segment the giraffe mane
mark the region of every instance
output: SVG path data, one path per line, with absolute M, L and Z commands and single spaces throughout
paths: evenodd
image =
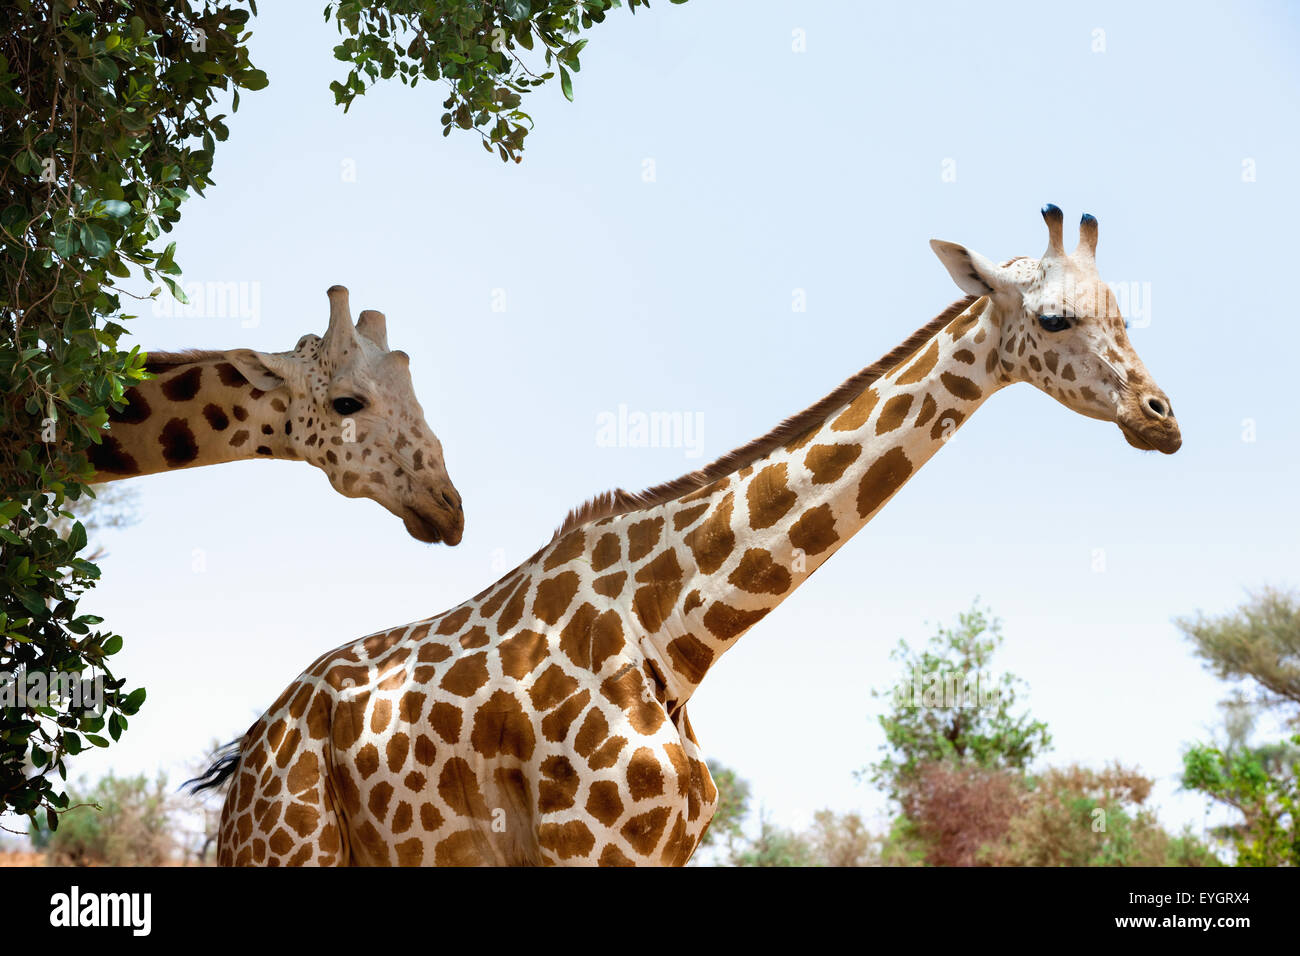
M 180 366 L 224 358 L 224 351 L 191 349 L 178 352 L 150 351 L 146 353 L 145 370 L 154 373 L 163 371 Z
M 972 294 L 954 302 L 880 359 L 858 372 L 817 403 L 783 421 L 770 432 L 724 455 L 700 469 L 634 494 L 620 488 L 597 495 L 571 511 L 555 533 L 553 540 L 570 531 L 598 519 L 625 514 L 662 504 L 704 487 L 766 456 L 776 449 L 800 437 L 920 348 L 940 330 L 980 298 Z

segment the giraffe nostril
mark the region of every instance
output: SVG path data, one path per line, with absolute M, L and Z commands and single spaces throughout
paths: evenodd
M 1145 410 L 1152 416 L 1158 419 L 1165 418 L 1170 414 L 1167 402 L 1156 396 L 1146 396 L 1143 402 Z
M 441 496 L 444 503 L 453 511 L 459 511 L 462 506 L 458 495 L 450 491 L 444 491 Z

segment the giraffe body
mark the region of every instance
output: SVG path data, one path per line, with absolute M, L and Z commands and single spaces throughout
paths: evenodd
M 325 655 L 295 681 L 244 737 L 223 815 L 219 854 L 222 864 L 685 864 L 700 841 L 718 797 L 686 714 L 687 703 L 714 662 L 866 524 L 993 392 L 1026 379 L 1078 411 L 1118 422 L 1131 442 L 1172 452 L 1180 439 L 1171 412 L 1127 344 L 1121 317 L 1089 312 L 1063 324 L 1040 312 L 1039 298 L 1063 294 L 1053 243 L 1044 259 L 995 265 L 955 246 L 936 249 L 970 297 L 949 308 L 898 348 L 807 412 L 710 468 L 637 497 L 617 493 L 573 514 L 549 544 L 478 596 L 434 618 L 368 636 Z M 1120 373 L 1125 379 L 1105 412 L 1089 398 Z

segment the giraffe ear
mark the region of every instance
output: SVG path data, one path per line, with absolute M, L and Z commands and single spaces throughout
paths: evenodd
M 1009 285 L 1002 268 L 984 257 L 957 244 L 939 240 L 931 240 L 930 245 L 959 287 L 965 292 L 972 295 L 988 295 L 996 293 Z
M 276 369 L 280 364 L 277 356 L 246 349 L 238 349 L 227 353 L 227 358 L 253 386 L 263 391 L 269 391 L 282 387 L 285 383 L 285 379 Z

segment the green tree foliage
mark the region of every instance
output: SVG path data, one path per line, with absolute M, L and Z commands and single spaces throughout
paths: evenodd
M 117 283 L 133 271 L 174 288 L 174 245 L 158 242 L 178 219 L 180 202 L 209 185 L 215 143 L 228 135 L 216 100 L 225 92 L 261 88 L 267 78 L 248 63 L 246 24 L 252 4 L 108 0 L 93 5 L 50 0 L 14 0 L 0 7 L 0 385 L 0 676 L 52 672 L 104 677 L 107 700 L 101 713 L 65 701 L 4 709 L 0 723 L 0 809 L 34 815 L 43 808 L 52 827 L 69 800 L 53 776 L 67 777 L 65 758 L 118 737 L 145 698 L 143 689 L 129 691 L 111 672 L 108 659 L 121 648 L 122 637 L 97 628 L 101 619 L 77 612 L 78 599 L 100 574 L 97 566 L 77 554 L 87 545 L 86 528 L 67 507 L 89 495 L 87 449 L 100 441 L 110 410 L 122 407 L 124 389 L 142 377 L 143 355 L 117 349 L 126 322 Z
M 325 20 L 333 18 L 343 38 L 334 51 L 336 58 L 350 65 L 347 79 L 330 84 L 337 101 L 346 109 L 376 81 L 395 77 L 413 87 L 422 79 L 445 81 L 449 89 L 441 119 L 444 137 L 454 128 L 478 131 L 486 151 L 496 151 L 503 161 L 521 161 L 524 142 L 533 121 L 521 108 L 524 95 L 558 76 L 563 96 L 573 100 L 572 74 L 581 70 L 580 55 L 589 39 L 579 34 L 604 21 L 609 10 L 622 5 L 616 0 L 341 0 L 325 7 Z M 648 0 L 626 0 L 630 11 L 649 6 Z
M 71 806 L 61 817 L 60 827 L 52 831 L 46 826 L 33 826 L 31 834 L 33 845 L 45 851 L 50 862 L 55 865 L 155 866 L 168 862 L 174 850 L 172 807 L 165 781 L 161 776 L 152 782 L 143 776 L 119 778 L 109 774 L 87 792 L 70 791 Z
M 976 604 L 959 615 L 956 627 L 939 627 L 924 649 L 916 653 L 902 641 L 890 657 L 904 667 L 898 681 L 887 691 L 875 691 L 872 696 L 889 698 L 891 708 L 878 719 L 886 735 L 885 757 L 859 773 L 879 786 L 895 800 L 902 800 L 924 764 L 946 761 L 983 768 L 1025 769 L 1033 759 L 1052 746 L 1046 725 L 1031 718 L 1028 713 L 1015 714 L 1017 698 L 1023 683 L 1008 673 L 995 678 L 989 670 L 994 652 L 1002 644 L 1001 622 Z
M 743 836 L 742 825 L 749 812 L 750 785 L 731 769 L 711 759 L 707 764 L 718 793 L 715 812 L 701 842 L 701 846 L 730 847 Z
M 1293 592 L 1269 588 L 1250 595 L 1240 607 L 1222 616 L 1181 618 L 1175 621 L 1208 668 L 1222 679 L 1235 682 L 1234 693 L 1223 703 L 1225 739 L 1215 743 L 1197 742 L 1184 753 L 1182 785 L 1238 812 L 1239 819 L 1218 831 L 1234 845 L 1238 865 L 1261 866 L 1300 865 L 1300 733 L 1276 741 L 1253 742 L 1254 732 L 1260 718 L 1266 714 L 1293 731 L 1300 727 L 1300 598 Z

